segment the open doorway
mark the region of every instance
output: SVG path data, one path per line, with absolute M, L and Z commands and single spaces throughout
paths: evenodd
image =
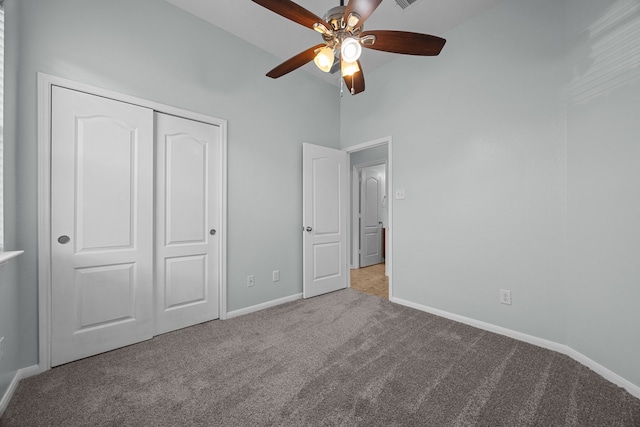
M 389 196 L 391 185 L 391 137 L 381 139 L 345 149 L 350 155 L 351 179 L 351 188 L 350 197 L 351 201 L 350 242 L 350 286 L 354 289 L 388 299 L 393 295 L 391 281 L 391 250 L 392 246 L 391 213 L 391 200 Z

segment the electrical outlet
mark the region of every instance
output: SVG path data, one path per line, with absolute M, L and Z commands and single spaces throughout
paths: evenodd
M 509 290 L 500 289 L 500 303 L 503 304 L 511 305 L 512 304 L 511 297 L 511 291 Z
M 405 198 L 405 190 L 403 189 L 396 189 L 395 194 L 396 201 L 397 200 L 404 200 Z
M 273 282 L 278 282 L 280 279 L 280 271 L 278 270 L 274 270 L 273 272 L 273 276 L 272 278 Z
M 4 337 L 0 337 L 0 362 L 1 362 L 4 355 L 4 345 L 3 343 Z
M 253 287 L 255 284 L 255 277 L 254 275 L 251 275 L 247 276 L 247 286 L 249 287 Z

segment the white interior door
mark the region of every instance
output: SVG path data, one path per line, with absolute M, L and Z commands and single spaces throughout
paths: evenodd
M 151 338 L 153 323 L 152 288 L 153 236 L 153 112 L 149 109 L 54 86 L 52 91 L 51 236 L 52 290 L 51 361 L 54 366 Z
M 340 150 L 309 144 L 303 144 L 303 293 L 303 297 L 307 298 L 345 288 L 347 284 L 347 224 L 348 200 L 348 154 Z
M 156 307 L 156 333 L 163 333 L 211 320 L 219 317 L 219 215 L 219 157 L 221 140 L 220 129 L 216 126 L 156 112 L 157 179 L 156 220 L 156 284 L 157 288 Z
M 383 262 L 382 255 L 382 206 L 383 182 L 382 177 L 377 168 L 363 168 L 361 172 L 360 191 L 360 267 L 366 267 Z

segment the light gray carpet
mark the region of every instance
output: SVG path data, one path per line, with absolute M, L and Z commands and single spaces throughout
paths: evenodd
M 161 336 L 143 343 L 72 363 L 22 381 L 0 422 L 0 426 L 88 426 L 92 425 L 163 426 L 203 425 L 235 426 L 256 425 L 434 426 L 501 425 L 640 426 L 640 401 L 566 356 L 402 306 L 350 289 L 303 301 L 297 301 L 227 321 L 211 322 Z

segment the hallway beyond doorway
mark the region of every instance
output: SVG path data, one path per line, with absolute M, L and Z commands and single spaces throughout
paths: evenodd
M 385 299 L 389 299 L 389 291 L 388 278 L 385 274 L 385 262 L 367 267 L 351 270 L 351 288 L 358 291 L 374 295 Z

